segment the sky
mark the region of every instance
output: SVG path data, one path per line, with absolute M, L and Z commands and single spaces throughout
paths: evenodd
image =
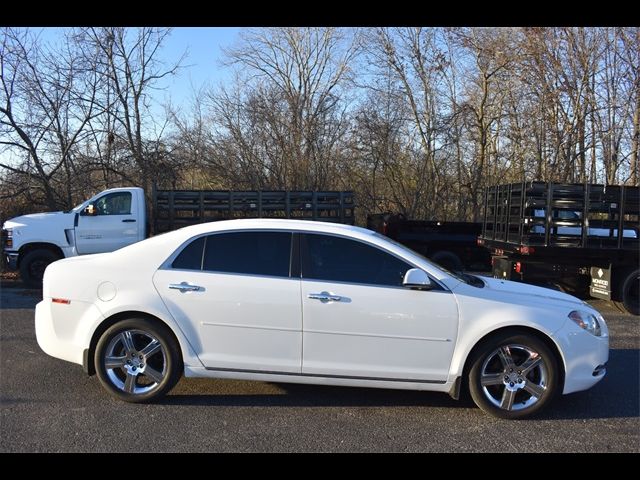
M 162 86 L 164 92 L 154 97 L 159 102 L 165 102 L 170 97 L 173 105 L 188 107 L 193 89 L 197 90 L 206 84 L 215 85 L 227 81 L 231 76 L 231 69 L 220 65 L 223 55 L 222 49 L 231 46 L 237 41 L 240 28 L 232 27 L 175 27 L 167 38 L 161 51 L 159 58 L 169 65 L 175 63 L 185 51 L 189 54 L 182 63 L 184 68 L 180 69 L 177 74 L 167 79 Z M 55 43 L 60 40 L 65 29 L 58 27 L 34 29 L 43 41 Z
M 172 103 L 176 105 L 188 105 L 193 88 L 197 90 L 206 84 L 215 85 L 227 81 L 231 75 L 231 69 L 220 65 L 223 55 L 222 49 L 231 46 L 237 41 L 240 28 L 230 27 L 180 27 L 172 30 L 171 34 L 167 39 L 161 56 L 169 64 L 178 60 L 186 50 L 189 56 L 183 61 L 184 68 L 168 80 L 165 95 L 170 94 Z
M 214 86 L 222 84 L 232 78 L 232 69 L 219 65 L 224 56 L 223 48 L 231 47 L 238 41 L 241 28 L 233 27 L 174 27 L 165 41 L 158 58 L 168 65 L 175 64 L 187 51 L 187 57 L 180 63 L 183 67 L 174 75 L 160 80 L 155 86 L 161 90 L 152 91 L 151 110 L 152 118 L 164 118 L 164 106 L 170 103 L 176 111 L 189 111 L 192 105 L 193 91 L 208 85 Z M 65 28 L 61 27 L 48 27 L 44 28 L 31 28 L 32 33 L 38 35 L 41 41 L 48 43 L 53 47 L 62 42 Z M 0 153 L 0 161 L 10 164 L 15 160 L 11 150 Z

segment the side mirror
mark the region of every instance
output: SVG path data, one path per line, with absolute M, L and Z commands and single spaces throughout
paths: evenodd
M 84 208 L 83 213 L 84 215 L 91 216 L 95 216 L 97 215 L 97 211 L 96 207 L 92 204 L 89 204 L 88 206 Z
M 422 289 L 427 290 L 432 288 L 432 283 L 428 275 L 421 269 L 414 268 L 408 270 L 405 274 L 403 281 L 403 287 Z

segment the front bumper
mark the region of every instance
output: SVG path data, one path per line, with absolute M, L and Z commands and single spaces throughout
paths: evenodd
M 609 355 L 609 339 L 607 326 L 602 324 L 603 336 L 597 337 L 582 329 L 569 320 L 565 323 L 561 329 L 553 335 L 562 353 L 565 366 L 565 382 L 563 394 L 587 390 L 603 379 L 606 373 L 606 365 Z
M 9 270 L 17 270 L 18 266 L 18 262 L 19 254 L 18 252 L 5 251 L 5 257 L 6 265 Z

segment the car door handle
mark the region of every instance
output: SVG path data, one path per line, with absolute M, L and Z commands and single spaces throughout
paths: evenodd
M 338 302 L 342 300 L 341 296 L 331 294 L 327 292 L 323 292 L 319 293 L 309 293 L 308 296 L 309 299 L 315 299 L 323 301 L 334 301 Z
M 182 282 L 178 284 L 169 284 L 169 288 L 178 290 L 182 293 L 194 291 L 204 291 L 204 288 L 200 286 L 194 285 L 192 285 L 186 282 Z
M 136 222 L 136 220 L 134 219 L 123 219 L 122 222 L 127 223 L 132 222 Z

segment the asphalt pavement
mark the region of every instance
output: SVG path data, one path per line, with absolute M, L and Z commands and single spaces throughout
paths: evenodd
M 518 421 L 498 420 L 485 414 L 469 402 L 457 402 L 445 394 L 436 393 L 183 378 L 172 392 L 159 403 L 148 405 L 125 404 L 108 396 L 95 377 L 87 377 L 79 366 L 49 357 L 37 345 L 34 329 L 34 307 L 42 293 L 4 285 L 0 290 L 0 452 L 640 452 L 640 318 L 620 313 L 606 302 L 592 301 L 604 315 L 611 331 L 611 347 L 607 377 L 591 390 L 560 397 L 538 418 Z

